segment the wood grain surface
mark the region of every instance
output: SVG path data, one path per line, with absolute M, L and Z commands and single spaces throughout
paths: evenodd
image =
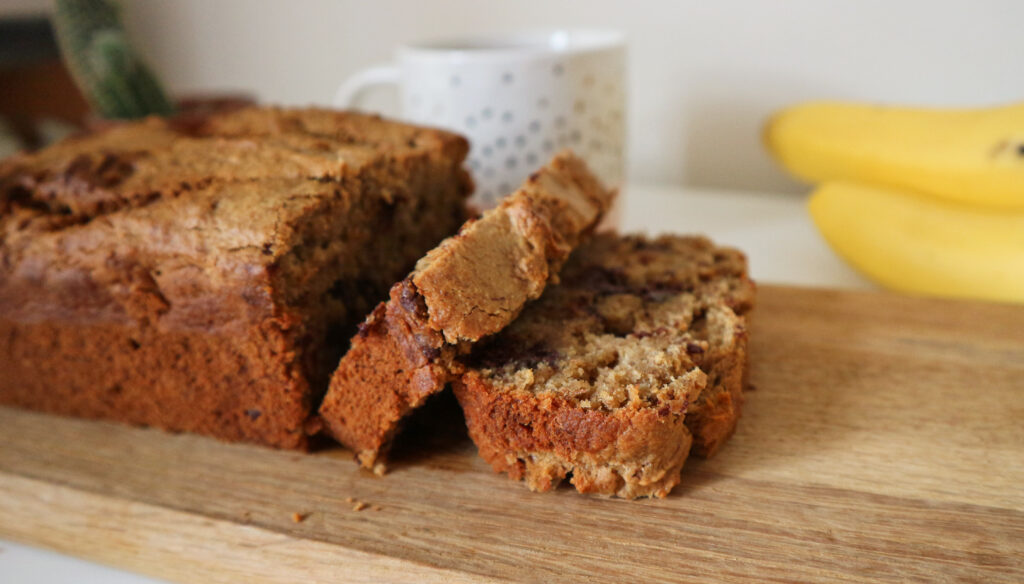
M 381 479 L 359 469 L 347 451 L 335 448 L 308 455 L 221 443 L 208 439 L 0 408 L 0 535 L 173 581 L 216 582 L 710 581 L 903 581 L 1024 582 L 1024 307 L 859 293 L 763 286 L 752 326 L 752 390 L 737 434 L 713 461 L 688 461 L 681 484 L 668 499 L 627 502 L 581 496 L 567 488 L 540 495 L 493 473 L 479 460 L 451 403 L 442 399 L 410 426 L 390 473 Z

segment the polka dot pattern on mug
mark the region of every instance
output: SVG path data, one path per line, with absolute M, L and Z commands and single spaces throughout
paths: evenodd
M 472 145 L 468 165 L 478 188 L 472 202 L 484 209 L 494 205 L 561 148 L 570 148 L 585 158 L 590 166 L 606 181 L 617 184 L 622 175 L 625 122 L 624 54 L 620 52 L 545 55 L 500 66 L 496 62 L 465 63 L 446 75 L 437 76 L 436 72 L 424 71 L 423 78 L 408 85 L 417 88 L 404 96 L 404 106 L 412 121 L 451 129 L 468 137 Z

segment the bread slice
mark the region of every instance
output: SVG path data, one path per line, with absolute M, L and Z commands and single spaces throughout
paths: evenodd
M 571 482 L 579 492 L 625 497 L 664 496 L 680 481 L 680 471 L 691 447 L 698 455 L 711 456 L 732 433 L 740 411 L 746 356 L 747 333 L 744 316 L 753 306 L 754 286 L 747 277 L 745 257 L 738 251 L 714 247 L 706 238 L 666 236 L 651 240 L 636 236 L 601 234 L 579 248 L 564 267 L 559 285 L 549 287 L 540 300 L 528 306 L 516 321 L 463 358 L 467 370 L 453 384 L 472 438 L 483 456 L 496 470 L 527 481 L 531 490 L 548 491 L 571 474 Z
M 355 452 L 364 466 L 383 473 L 383 458 L 401 419 L 431 395 L 441 390 L 455 373 L 456 357 L 480 339 L 501 330 L 517 316 L 526 302 L 538 297 L 579 242 L 594 229 L 611 202 L 614 193 L 602 187 L 579 158 L 566 151 L 531 176 L 525 184 L 498 207 L 473 220 L 422 258 L 409 276 L 392 287 L 389 300 L 377 306 L 363 324 L 333 376 L 319 412 L 327 432 Z

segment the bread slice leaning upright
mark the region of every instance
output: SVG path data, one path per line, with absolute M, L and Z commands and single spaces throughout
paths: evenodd
M 601 185 L 578 156 L 562 151 L 497 207 L 464 224 L 458 233 L 442 242 L 419 261 L 412 273 L 391 288 L 388 301 L 379 304 L 365 320 L 333 375 L 319 413 L 326 432 L 354 451 L 362 465 L 379 473 L 384 472 L 384 457 L 402 419 L 438 391 L 460 371 L 456 356 L 468 353 L 474 343 L 505 328 L 530 300 L 536 299 L 556 276 L 572 250 L 593 231 L 610 205 L 614 193 Z
M 745 257 L 736 250 L 716 247 L 702 237 L 663 236 L 656 239 L 602 233 L 580 247 L 564 267 L 559 284 L 550 286 L 539 300 L 529 305 L 511 326 L 480 344 L 465 360 L 466 370 L 452 385 L 465 414 L 469 432 L 483 458 L 496 470 L 526 481 L 532 490 L 548 491 L 568 477 L 579 492 L 623 497 L 666 496 L 680 480 L 680 471 L 691 449 L 700 456 L 711 456 L 734 430 L 740 409 L 746 364 L 746 316 L 754 301 L 754 284 L 747 278 Z

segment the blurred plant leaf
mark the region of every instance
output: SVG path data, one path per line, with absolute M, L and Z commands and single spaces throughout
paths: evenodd
M 77 84 L 98 115 L 108 119 L 135 119 L 151 115 L 169 115 L 175 109 L 155 76 L 142 60 L 131 44 L 121 21 L 118 7 L 110 0 L 56 0 L 53 21 L 62 55 Z

